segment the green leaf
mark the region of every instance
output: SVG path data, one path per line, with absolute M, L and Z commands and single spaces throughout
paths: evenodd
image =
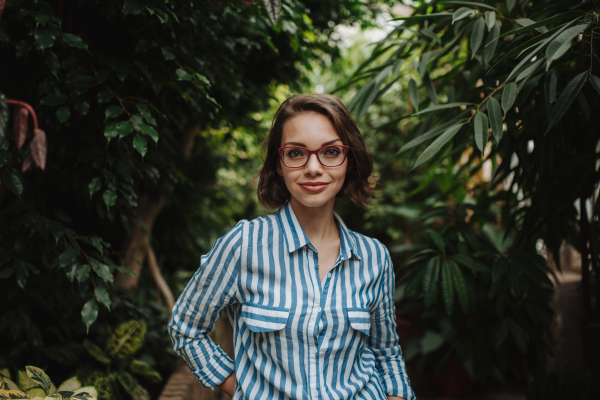
M 424 301 L 425 307 L 428 308 L 432 305 L 437 289 L 439 279 L 440 259 L 439 257 L 432 257 L 428 262 L 425 267 L 425 271 L 422 283 L 423 283 L 423 287 Z
M 180 68 L 176 70 L 176 75 L 177 73 L 178 80 L 182 80 L 187 81 L 192 80 L 192 76 L 186 71 L 182 68 Z
M 143 133 L 148 135 L 154 140 L 156 145 L 158 139 L 158 132 L 152 127 L 148 125 L 143 124 L 139 124 L 138 127 Z
M 484 49 L 484 62 L 487 66 L 493 57 L 498 43 L 497 39 L 500 31 L 500 25 L 496 21 L 494 25 L 488 34 L 486 41 L 487 43 Z
M 57 78 L 58 80 L 58 74 L 60 67 L 60 63 L 57 55 L 53 52 L 49 50 L 48 49 L 45 53 L 45 60 L 46 64 L 50 70 Z
M 109 189 L 107 189 L 103 194 L 103 199 L 107 207 L 107 209 L 110 209 L 110 207 L 115 205 L 116 200 L 117 196 L 115 192 Z
M 104 131 L 104 135 L 107 139 L 109 143 L 111 139 L 112 139 L 119 135 L 117 128 L 118 121 L 110 121 L 106 126 Z
M 444 239 L 441 234 L 431 229 L 428 229 L 424 231 L 427 235 L 434 243 L 439 250 L 440 252 L 444 253 L 445 251 L 445 244 Z
M 472 55 L 471 59 L 473 59 L 482 42 L 485 29 L 485 22 L 484 18 L 480 17 L 475 23 L 473 29 L 471 33 L 470 42 Z
M 41 105 L 45 105 L 53 107 L 54 106 L 58 106 L 62 105 L 68 101 L 69 97 L 68 96 L 61 93 L 52 93 L 42 98 L 40 102 Z
M 423 78 L 423 84 L 430 98 L 435 105 L 439 104 L 439 103 L 436 90 L 434 85 L 430 77 L 429 72 L 428 74 L 427 72 Z
M 559 58 L 570 48 L 572 40 L 587 28 L 590 24 L 581 24 L 567 29 L 551 41 L 548 46 L 546 50 L 546 70 L 548 70 L 552 62 L 553 61 Z
M 489 32 L 490 31 L 491 31 L 495 24 L 496 20 L 496 13 L 493 11 L 486 11 L 485 14 L 485 21 Z
M 446 1 L 447 4 L 465 5 L 475 7 L 496 11 L 499 11 L 494 7 L 480 2 L 468 1 L 452 0 L 454 1 Z
M 419 107 L 419 97 L 418 88 L 416 83 L 414 79 L 411 78 L 408 85 L 409 92 L 410 98 L 414 108 L 415 108 L 418 113 Z
M 493 135 L 497 142 L 499 142 L 501 138 L 503 130 L 503 126 L 502 113 L 499 102 L 493 97 L 490 97 L 487 103 L 488 113 Z
M 456 103 L 450 103 L 432 106 L 425 109 L 417 113 L 413 114 L 413 116 L 427 113 L 443 109 L 454 108 L 456 108 L 465 105 L 474 105 L 474 103 L 458 102 L 454 102 Z
M 90 270 L 90 266 L 86 264 L 82 264 L 80 265 L 74 265 L 72 268 L 71 274 L 72 274 L 74 278 L 76 278 L 79 283 L 86 281 L 89 279 Z
M 143 159 L 144 156 L 147 152 L 147 142 L 144 138 L 139 135 L 136 135 L 133 140 L 133 146 L 141 155 Z
M 588 76 L 588 71 L 584 71 L 571 80 L 563 91 L 551 113 L 549 125 L 546 131 L 546 133 L 562 118 L 577 96 Z
M 48 376 L 44 372 L 42 369 L 32 366 L 26 366 L 26 370 L 27 374 L 31 379 L 39 384 L 46 392 L 50 391 L 52 383 Z
M 483 153 L 488 142 L 489 132 L 488 128 L 489 124 L 487 115 L 483 112 L 479 111 L 474 115 L 474 130 L 475 142 L 479 150 Z
M 589 78 L 591 84 L 598 93 L 599 95 L 600 93 L 600 78 L 597 77 L 593 75 L 590 75 Z
M 92 198 L 93 194 L 99 190 L 101 190 L 100 189 L 102 185 L 101 178 L 99 177 L 97 177 L 93 179 L 88 186 L 89 191 L 90 195 L 90 199 Z
M 399 154 L 415 147 L 419 145 L 432 138 L 437 136 L 443 132 L 449 127 L 453 125 L 456 121 L 452 121 L 445 123 L 434 128 L 420 135 L 403 146 L 401 148 L 396 154 Z
M 476 261 L 467 255 L 460 254 L 456 254 L 451 258 L 458 263 L 467 267 L 473 272 L 480 272 L 487 273 L 490 271 L 486 267 Z
M 68 249 L 61 254 L 58 259 L 58 267 L 60 268 L 71 265 L 75 262 L 79 254 L 78 250 L 76 249 Z
M 114 277 L 111 271 L 109 266 L 99 262 L 96 258 L 90 258 L 90 263 L 93 270 L 108 284 L 112 284 L 114 281 Z
M 149 108 L 144 105 L 140 104 L 137 104 L 136 106 L 140 112 L 140 113 L 146 121 L 148 124 L 156 126 L 156 121 L 154 117 L 152 115 L 149 109 Z
M 54 45 L 57 34 L 54 30 L 47 28 L 39 28 L 35 33 L 35 44 L 42 50 L 52 47 Z
M 162 381 L 162 378 L 160 374 L 149 366 L 146 362 L 139 360 L 133 359 L 129 366 L 130 371 L 135 374 L 144 377 L 148 379 L 152 382 L 157 383 Z
M 516 22 L 522 26 L 525 27 L 531 25 L 535 23 L 536 22 L 528 18 L 518 18 L 520 19 L 515 19 L 515 23 Z M 537 31 L 543 34 L 548 32 L 548 29 L 544 26 L 536 28 Z
M 109 337 L 106 343 L 106 349 L 110 356 L 119 360 L 127 359 L 137 352 L 142 347 L 145 337 L 147 328 L 146 323 L 142 320 L 131 320 L 121 324 L 115 329 L 113 334 Z
M 435 332 L 431 330 L 426 330 L 425 334 L 421 340 L 421 350 L 423 355 L 428 354 L 440 348 L 444 344 L 445 340 L 444 336 L 442 334 Z
M 11 169 L 2 177 L 3 182 L 9 190 L 18 196 L 21 196 L 21 193 L 23 193 L 23 181 L 19 173 L 12 169 Z
M 430 19 L 441 18 L 447 18 L 452 17 L 452 13 L 431 13 L 433 14 L 413 15 L 415 16 L 403 17 L 398 17 L 393 19 L 393 21 L 397 21 L 401 20 L 406 22 L 404 23 L 412 23 Z
M 542 26 L 546 26 L 558 21 L 560 21 L 564 19 L 577 17 L 582 15 L 583 11 L 578 10 L 574 10 L 555 16 L 549 18 L 521 28 L 507 32 L 501 35 L 500 38 L 525 32 L 535 29 Z
M 89 238 L 93 246 L 94 246 L 102 255 L 103 251 L 102 239 L 96 236 L 93 236 Z
M 105 120 L 111 119 L 121 115 L 124 113 L 124 109 L 120 106 L 116 105 L 111 105 L 106 108 L 105 113 Z
M 461 7 L 452 14 L 452 24 L 456 23 L 455 22 L 470 16 L 475 15 L 476 11 L 472 9 L 467 7 Z
M 97 97 L 100 104 L 105 103 L 109 101 L 114 97 L 109 91 L 105 90 L 103 90 L 98 93 Z
M 88 353 L 95 359 L 101 363 L 107 365 L 111 365 L 111 360 L 99 346 L 93 342 L 87 339 L 84 339 L 82 344 Z
M 74 107 L 78 112 L 81 116 L 87 115 L 88 112 L 90 108 L 90 103 L 86 100 L 80 98 L 75 101 Z
M 111 302 L 111 300 L 107 291 L 104 287 L 100 286 L 96 286 L 95 291 L 95 296 L 98 301 L 103 304 L 110 310 Z
M 64 106 L 59 108 L 58 109 L 56 112 L 56 116 L 57 118 L 61 123 L 67 121 L 70 117 L 70 110 L 68 107 Z
M 449 262 L 444 260 L 442 265 L 441 274 L 441 289 L 442 297 L 447 314 L 451 315 L 453 310 L 455 298 L 453 281 L 451 269 Z
M 469 294 L 465 279 L 461 270 L 457 264 L 452 261 L 448 261 L 448 265 L 451 272 L 455 290 L 462 310 L 466 315 L 468 312 Z
M 86 302 L 82 309 L 81 314 L 83 323 L 85 324 L 87 329 L 87 333 L 89 333 L 89 327 L 96 321 L 98 314 L 98 305 L 95 299 L 91 299 Z
M 449 128 L 426 148 L 422 154 L 418 158 L 413 167 L 414 168 L 430 159 L 432 157 L 449 141 L 459 132 L 463 125 L 462 123 L 457 123 L 459 124 L 454 125 Z
M 84 43 L 82 38 L 81 37 L 74 34 L 67 33 L 63 33 L 62 35 L 62 39 L 63 39 L 65 43 L 72 47 L 80 49 L 88 50 L 88 46 Z
M 425 271 L 424 267 L 417 270 L 417 271 L 411 278 L 406 287 L 403 295 L 407 295 L 413 292 L 422 282 L 424 278 Z
M 504 112 L 504 116 L 508 112 L 513 105 L 516 98 L 517 86 L 515 82 L 511 82 L 505 86 L 503 92 L 501 102 L 502 108 Z
M 557 77 L 556 72 L 552 71 L 546 75 L 544 86 L 544 89 L 546 100 L 549 104 L 553 103 L 556 99 L 557 91 Z
M 175 56 L 169 49 L 165 47 L 161 47 L 161 52 L 165 60 L 171 60 L 175 59 Z
M 509 13 L 510 13 L 516 4 L 516 0 L 506 0 L 506 6 Z
M 116 128 L 115 128 L 118 133 L 120 138 L 124 137 L 128 135 L 132 132 L 133 132 L 133 124 L 129 121 L 122 121 L 117 123 Z

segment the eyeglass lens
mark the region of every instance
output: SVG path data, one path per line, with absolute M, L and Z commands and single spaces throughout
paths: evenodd
M 345 155 L 343 146 L 330 146 L 320 149 L 317 154 L 321 163 L 326 166 L 336 166 L 341 164 L 344 160 Z M 308 152 L 306 149 L 299 147 L 292 147 L 283 149 L 282 154 L 284 163 L 290 167 L 300 167 L 307 163 L 308 156 Z

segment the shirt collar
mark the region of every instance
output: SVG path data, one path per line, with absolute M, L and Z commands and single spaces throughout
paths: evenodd
M 286 241 L 289 254 L 309 244 L 315 250 L 300 224 L 294 212 L 290 202 L 288 201 L 276 212 Z M 356 239 L 353 233 L 346 226 L 342 219 L 337 213 L 333 212 L 335 218 L 340 229 L 340 234 L 341 246 L 340 253 L 343 260 L 349 259 L 353 254 L 356 259 L 361 260 L 361 258 L 358 254 L 356 244 Z

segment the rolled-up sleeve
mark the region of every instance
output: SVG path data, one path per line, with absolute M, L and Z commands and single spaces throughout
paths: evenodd
M 247 220 L 242 220 L 224 236 L 217 241 L 209 253 L 201 257 L 200 267 L 194 275 L 174 305 L 168 327 L 168 331 L 172 341 L 174 351 L 186 361 L 192 373 L 196 376 L 203 386 L 213 389 L 225 381 L 228 376 L 233 372 L 235 364 L 233 360 L 223 352 L 219 345 L 213 342 L 208 335 L 214 328 L 215 323 L 221 315 L 224 309 L 237 301 L 238 287 L 237 283 L 240 267 L 243 236 L 243 224 Z
M 381 379 L 383 387 L 387 395 L 396 396 L 411 400 L 417 399 L 411 387 L 400 345 L 398 343 L 398 336 L 396 329 L 394 294 L 395 286 L 395 275 L 389 253 L 386 247 L 384 265 L 381 277 L 381 284 L 380 288 L 381 300 L 372 317 L 371 333 L 369 337 L 369 344 L 376 357 L 376 367 Z

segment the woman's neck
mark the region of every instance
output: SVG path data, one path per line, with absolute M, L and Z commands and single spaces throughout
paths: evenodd
M 290 199 L 290 203 L 297 218 L 304 231 L 313 245 L 317 246 L 322 243 L 339 238 L 339 231 L 333 215 L 334 205 L 334 199 L 323 205 L 318 207 L 307 207 L 301 203 L 292 196 Z

